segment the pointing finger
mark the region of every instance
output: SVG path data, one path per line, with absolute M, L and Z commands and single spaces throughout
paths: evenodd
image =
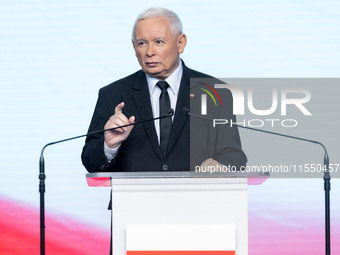
M 122 112 L 122 110 L 125 104 L 123 103 L 125 102 L 122 102 L 116 106 L 115 110 L 115 114 L 123 113 Z

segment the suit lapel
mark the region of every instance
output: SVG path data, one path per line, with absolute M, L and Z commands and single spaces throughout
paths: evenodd
M 152 109 L 150 99 L 150 95 L 146 79 L 144 72 L 140 71 L 138 75 L 132 91 L 132 96 L 134 100 L 135 104 L 141 120 L 153 119 Z M 143 123 L 144 128 L 153 147 L 159 158 L 163 160 L 163 155 L 159 146 L 158 139 L 155 129 L 154 123 L 152 120 L 147 122 Z
M 167 154 L 169 153 L 176 142 L 188 118 L 183 112 L 183 107 L 190 109 L 190 96 L 189 98 L 190 90 L 190 69 L 185 66 L 183 62 L 183 73 L 180 85 L 179 92 L 177 100 L 176 110 L 174 119 L 168 145 Z M 187 135 L 189 136 L 189 132 Z

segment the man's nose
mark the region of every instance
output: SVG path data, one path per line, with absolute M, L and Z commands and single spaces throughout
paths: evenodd
M 148 44 L 148 45 L 147 49 L 146 54 L 148 57 L 152 57 L 155 53 L 153 44 Z

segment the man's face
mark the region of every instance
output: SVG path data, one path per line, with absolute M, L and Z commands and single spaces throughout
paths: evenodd
M 141 20 L 135 26 L 133 46 L 140 65 L 143 71 L 149 76 L 160 79 L 164 79 L 170 75 L 179 65 L 179 54 L 183 52 L 186 44 L 186 36 L 182 34 L 178 36 L 173 33 L 170 28 L 170 24 L 168 18 L 162 17 L 155 17 Z

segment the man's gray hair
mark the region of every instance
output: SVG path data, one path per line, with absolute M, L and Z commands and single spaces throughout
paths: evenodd
M 141 13 L 140 13 L 135 22 L 133 27 L 132 34 L 132 40 L 134 40 L 134 37 L 135 27 L 138 22 L 138 21 L 150 18 L 157 17 L 165 17 L 169 19 L 171 32 L 172 31 L 175 35 L 179 35 L 183 33 L 183 28 L 182 23 L 180 19 L 176 13 L 168 9 L 159 7 L 154 7 L 147 9 Z

